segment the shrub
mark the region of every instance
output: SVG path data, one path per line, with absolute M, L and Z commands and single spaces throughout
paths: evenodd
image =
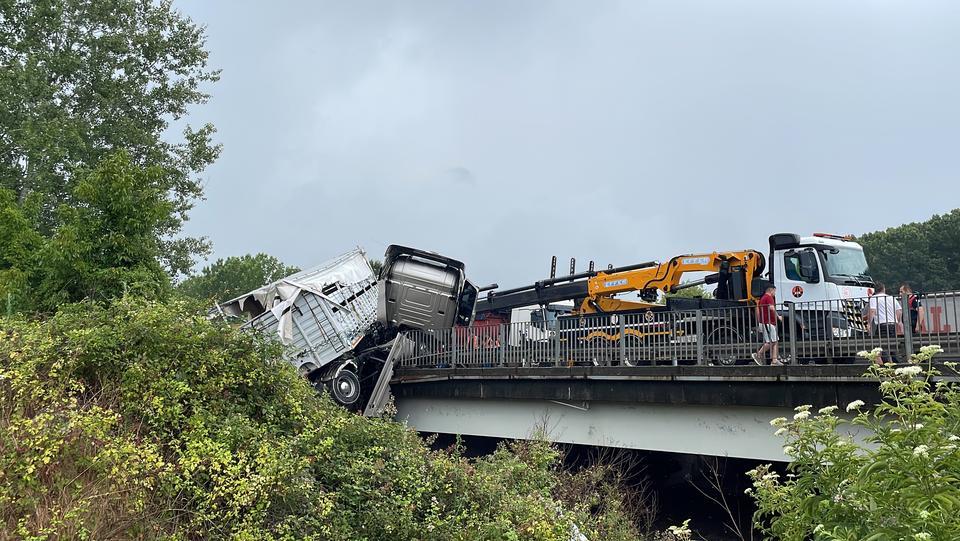
M 882 402 L 870 409 L 862 401 L 854 401 L 844 408 L 855 416 L 850 422 L 837 415 L 837 406 L 824 407 L 814 414 L 809 406 L 798 407 L 793 419 L 779 418 L 771 422 L 786 439 L 785 451 L 793 460 L 784 479 L 768 465 L 749 472 L 753 482 L 752 492 L 758 507 L 755 520 L 767 535 L 783 540 L 951 540 L 960 538 L 960 454 L 956 451 L 960 436 L 960 397 L 956 385 L 941 379 L 931 360 L 942 350 L 937 346 L 926 346 L 905 365 L 871 366 L 868 375 L 879 379 Z M 836 430 L 847 422 L 866 430 L 865 445 Z M 862 354 L 873 360 L 879 356 L 880 350 Z M 954 363 L 944 363 L 947 370 L 954 371 Z
M 608 540 L 637 538 L 628 518 L 613 502 L 599 513 L 576 501 L 567 506 L 553 495 L 559 481 L 556 450 L 542 441 L 504 445 L 489 457 L 471 461 L 456 451 L 431 451 L 413 430 L 390 420 L 364 418 L 347 412 L 320 396 L 281 359 L 276 346 L 204 318 L 181 301 L 165 303 L 123 298 L 107 306 L 91 303 L 68 305 L 47 321 L 3 320 L 0 342 L 0 522 L 4 537 L 35 539 L 465 539 L 569 540 L 575 526 L 592 540 L 601 534 Z

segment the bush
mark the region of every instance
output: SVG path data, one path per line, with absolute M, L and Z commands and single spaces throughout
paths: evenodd
M 542 441 L 504 445 L 489 457 L 471 461 L 456 451 L 431 451 L 413 430 L 386 419 L 368 419 L 349 413 L 318 394 L 282 360 L 275 346 L 199 316 L 187 304 L 122 299 L 109 306 L 87 303 L 69 305 L 47 321 L 4 320 L 0 340 L 0 537 L 32 539 L 466 539 L 569 540 L 575 524 L 589 539 L 632 539 L 637 537 L 626 514 L 613 503 L 591 513 L 589 498 L 566 504 L 554 496 L 560 479 L 556 450 Z M 614 491 L 606 485 L 604 499 Z
M 871 366 L 868 375 L 879 379 L 882 402 L 874 408 L 866 409 L 862 401 L 854 401 L 844 408 L 855 415 L 851 422 L 837 416 L 835 406 L 826 407 L 813 414 L 809 405 L 798 407 L 793 419 L 778 418 L 771 422 L 788 441 L 784 451 L 794 459 L 784 480 L 768 465 L 749 472 L 753 481 L 752 492 L 759 508 L 754 518 L 766 534 L 782 540 L 960 540 L 960 453 L 956 450 L 960 437 L 960 397 L 956 385 L 942 380 L 931 361 L 941 348 L 927 345 L 904 366 Z M 839 426 L 849 422 L 868 431 L 864 446 L 837 431 Z M 863 355 L 875 361 L 880 349 Z M 944 363 L 953 372 L 955 364 Z

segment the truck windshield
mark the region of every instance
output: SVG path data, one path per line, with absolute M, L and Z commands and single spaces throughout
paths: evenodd
M 827 248 L 820 250 L 825 264 L 826 273 L 831 276 L 847 277 L 863 279 L 869 279 L 869 272 L 868 265 L 862 250 L 849 248 Z

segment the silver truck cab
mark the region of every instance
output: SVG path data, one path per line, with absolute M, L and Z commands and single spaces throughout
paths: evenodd
M 469 325 L 472 320 L 478 292 L 476 287 L 466 279 L 463 262 L 435 253 L 392 244 L 387 249 L 380 277 L 381 292 L 378 307 L 378 321 L 387 328 L 402 330 L 407 329 L 441 329 Z

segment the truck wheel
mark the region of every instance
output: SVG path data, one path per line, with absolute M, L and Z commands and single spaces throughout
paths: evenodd
M 339 371 L 328 383 L 328 387 L 331 395 L 336 402 L 344 406 L 350 406 L 358 401 L 360 394 L 360 382 L 358 376 L 351 370 L 344 368 Z

